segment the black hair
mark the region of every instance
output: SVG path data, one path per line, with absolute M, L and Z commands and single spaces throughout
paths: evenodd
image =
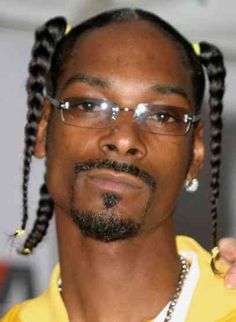
M 67 23 L 64 17 L 57 17 L 50 20 L 36 31 L 35 42 L 32 51 L 32 58 L 29 65 L 29 76 L 27 81 L 28 105 L 27 123 L 25 127 L 25 142 L 23 176 L 23 216 L 21 229 L 25 229 L 28 217 L 28 187 L 31 161 L 34 150 L 38 126 L 42 116 L 42 108 L 46 92 L 53 96 L 56 92 L 58 80 L 73 52 L 73 48 L 80 37 L 86 33 L 93 30 L 113 23 L 117 23 L 137 21 L 146 21 L 150 23 L 172 40 L 179 51 L 184 63 L 191 75 L 193 85 L 195 104 L 195 114 L 199 113 L 202 104 L 205 86 L 203 66 L 205 67 L 209 82 L 209 86 L 210 98 L 209 98 L 211 133 L 210 146 L 211 158 L 210 156 L 211 172 L 211 211 L 213 227 L 213 241 L 215 246 L 217 242 L 217 223 L 219 188 L 219 181 L 221 154 L 222 120 L 221 115 L 223 106 L 222 101 L 224 90 L 225 69 L 222 55 L 219 49 L 213 45 L 205 42 L 199 42 L 200 52 L 198 56 L 194 51 L 192 44 L 170 25 L 159 17 L 151 13 L 138 9 L 129 9 L 125 8 L 102 13 L 94 17 L 89 19 L 75 27 L 66 36 L 65 33 Z M 22 254 L 30 253 L 38 244 L 46 234 L 49 222 L 53 214 L 53 202 L 50 197 L 47 188 L 46 183 L 43 184 L 40 191 L 40 198 L 36 221 L 24 244 Z

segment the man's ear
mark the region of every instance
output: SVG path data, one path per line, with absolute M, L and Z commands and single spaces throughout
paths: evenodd
M 47 100 L 44 101 L 43 110 L 43 115 L 40 121 L 37 134 L 35 147 L 34 152 L 34 156 L 38 158 L 42 158 L 45 157 L 46 153 L 46 132 L 50 115 L 51 111 L 51 106 L 49 101 Z
M 199 122 L 198 122 L 194 129 L 194 134 L 192 152 L 192 158 L 190 166 L 187 175 L 186 180 L 187 178 L 190 182 L 195 178 L 197 178 L 203 166 L 204 159 L 205 155 L 205 149 L 203 141 L 203 122 L 201 121 Z

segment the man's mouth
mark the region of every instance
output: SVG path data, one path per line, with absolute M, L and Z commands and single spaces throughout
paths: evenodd
M 101 186 L 104 188 L 116 187 L 118 189 L 127 188 L 140 189 L 144 188 L 143 182 L 153 189 L 157 188 L 156 187 L 156 183 L 154 178 L 150 174 L 143 170 L 135 166 L 124 163 L 120 163 L 116 161 L 108 160 L 89 160 L 91 161 L 77 163 L 75 166 L 75 173 L 78 174 L 82 172 L 85 172 L 88 178 L 96 184 Z
M 100 187 L 101 188 L 108 190 L 114 190 L 133 189 L 140 189 L 144 188 L 144 186 L 143 182 L 139 179 L 126 174 L 118 173 L 114 173 L 114 171 L 108 170 L 101 170 L 95 169 L 97 170 L 92 170 L 88 171 L 87 176 L 88 179 L 92 181 L 92 183 Z

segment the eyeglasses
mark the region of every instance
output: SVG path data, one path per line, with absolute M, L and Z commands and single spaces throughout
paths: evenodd
M 111 127 L 115 124 L 115 121 L 121 111 L 128 112 L 132 112 L 134 121 L 144 130 L 152 133 L 164 135 L 182 136 L 188 133 L 192 125 L 200 120 L 201 116 L 188 114 L 184 108 L 160 104 L 151 104 L 141 103 L 137 105 L 135 109 L 125 108 L 121 108 L 115 103 L 111 101 L 102 99 L 97 99 L 82 97 L 69 98 L 61 101 L 55 99 L 47 95 L 48 99 L 54 107 L 61 111 L 61 118 L 64 123 L 72 126 L 84 128 L 101 129 Z

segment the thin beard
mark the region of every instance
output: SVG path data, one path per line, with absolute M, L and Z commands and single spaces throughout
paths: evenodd
M 71 217 L 84 236 L 87 236 L 104 242 L 108 242 L 127 239 L 135 237 L 141 230 L 142 223 L 138 223 L 130 219 L 119 218 L 115 213 L 110 211 L 92 212 L 73 208 L 74 190 L 72 193 L 72 202 Z M 127 173 L 139 178 L 147 184 L 152 190 L 156 188 L 156 183 L 154 178 L 147 172 L 135 166 L 124 163 L 118 163 L 117 161 L 105 159 L 102 160 L 97 159 L 89 161 L 76 163 L 75 168 L 75 173 L 76 175 L 83 171 L 88 171 L 94 169 L 109 169 L 118 172 Z M 116 202 L 111 205 L 110 209 L 114 207 L 119 200 L 120 196 L 116 196 Z M 145 208 L 145 213 L 147 212 L 148 206 L 147 204 Z M 106 204 L 103 205 L 109 209 Z M 103 197 L 103 202 L 104 204 L 104 195 Z
M 71 215 L 74 222 L 79 228 L 83 235 L 104 242 L 109 242 L 133 238 L 138 235 L 141 228 L 141 224 L 133 221 L 129 219 L 122 219 L 116 216 L 114 213 L 108 216 L 107 217 L 107 213 L 100 213 L 86 212 L 75 210 L 71 210 Z
M 105 208 L 105 209 L 109 209 L 114 207 L 120 202 L 121 198 L 121 197 L 114 193 L 108 192 L 102 194 L 103 204 Z

